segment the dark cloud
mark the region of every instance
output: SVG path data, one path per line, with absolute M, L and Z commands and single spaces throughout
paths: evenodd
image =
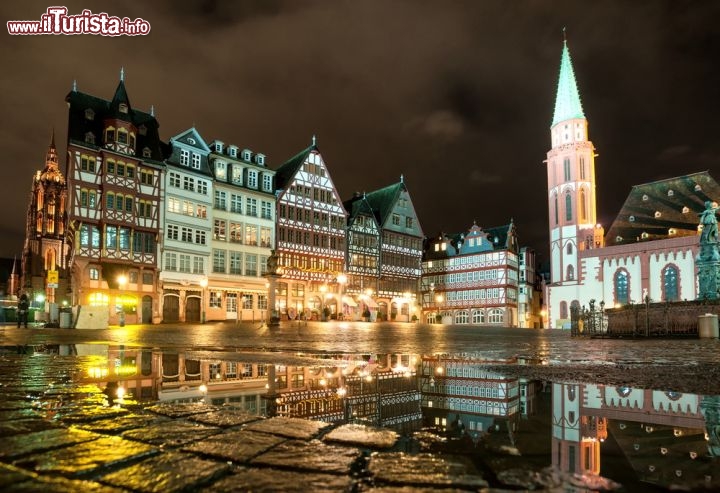
M 671 0 L 627 2 L 623 0 L 542 2 L 537 0 L 431 1 L 239 1 L 137 2 L 74 0 L 66 3 L 71 14 L 85 9 L 150 21 L 151 35 L 125 38 L 6 35 L 0 46 L 0 101 L 4 110 L 0 138 L 5 163 L 0 169 L 0 182 L 12 185 L 0 197 L 0 207 L 7 212 L 0 257 L 19 253 L 32 174 L 41 167 L 52 127 L 56 128 L 58 142 L 64 142 L 67 113 L 63 100 L 75 78 L 83 92 L 111 98 L 122 65 L 132 105 L 147 110 L 154 104 L 166 140 L 194 124 L 208 141 L 216 138 L 267 154 L 270 166 L 276 166 L 308 144 L 315 133 L 338 190 L 346 198 L 356 190 L 372 190 L 405 177 L 426 233 L 462 231 L 475 221 L 487 228 L 515 219 L 522 242 L 544 252 L 547 242 L 546 169 L 542 162 L 549 147 L 549 130 L 565 25 L 591 135 L 599 155 L 596 166 L 600 219 L 608 226 L 633 184 L 709 168 L 720 179 L 717 115 L 720 111 L 719 32 L 720 2 Z M 0 7 L 3 20 L 38 19 L 50 4 L 5 2 Z

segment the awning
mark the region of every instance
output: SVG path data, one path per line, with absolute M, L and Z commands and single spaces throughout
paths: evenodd
M 376 308 L 379 306 L 378 305 L 372 298 L 368 297 L 364 297 L 363 299 L 362 297 L 362 302 L 366 304 L 369 308 Z
M 342 298 L 343 303 L 351 307 L 357 307 L 357 304 L 352 297 L 344 295 Z

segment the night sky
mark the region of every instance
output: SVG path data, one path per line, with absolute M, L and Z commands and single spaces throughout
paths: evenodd
M 38 20 L 50 5 L 65 5 L 72 15 L 85 10 L 148 20 L 152 29 L 148 36 L 110 38 L 98 36 L 9 36 L 5 28 L 0 45 L 2 117 L 0 124 L 0 146 L 4 160 L 0 170 L 1 196 L 0 257 L 20 256 L 32 175 L 40 167 L 54 126 L 60 154 L 64 157 L 67 117 L 65 98 L 75 78 L 80 91 L 110 100 L 123 65 L 131 106 L 147 111 L 154 105 L 163 141 L 194 125 L 208 142 L 217 139 L 265 154 L 272 169 L 310 144 L 313 133 L 342 199 L 350 198 L 354 191 L 369 191 L 394 183 L 404 176 L 425 234 L 464 231 L 475 221 L 483 228 L 516 222 L 520 243 L 547 252 L 546 155 L 561 53 L 564 25 L 592 141 L 599 155 L 596 161 L 599 220 L 608 229 L 632 185 L 708 169 L 720 180 L 720 1 L 621 1 L 480 0 L 458 1 L 378 1 L 214 0 L 119 2 L 43 2 L 32 1 L 0 3 L 1 20 Z

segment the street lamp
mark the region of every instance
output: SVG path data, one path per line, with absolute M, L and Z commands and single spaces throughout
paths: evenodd
M 119 326 L 123 327 L 125 324 L 125 310 L 123 297 L 123 293 L 124 287 L 127 282 L 127 277 L 124 275 L 120 275 L 117 277 L 117 281 L 119 289 L 119 296 L 118 294 L 120 310 L 119 315 Z
M 201 323 L 205 323 L 206 319 L 205 296 L 205 292 L 208 285 L 208 279 L 203 277 L 200 281 L 200 285 L 202 289 L 201 294 Z

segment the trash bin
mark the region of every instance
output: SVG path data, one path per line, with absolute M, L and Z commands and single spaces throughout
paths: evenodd
M 68 310 L 62 310 L 61 308 L 59 315 L 59 328 L 72 328 L 72 312 Z
M 719 338 L 718 315 L 709 313 L 704 315 L 700 315 L 698 318 L 698 334 L 699 338 Z

